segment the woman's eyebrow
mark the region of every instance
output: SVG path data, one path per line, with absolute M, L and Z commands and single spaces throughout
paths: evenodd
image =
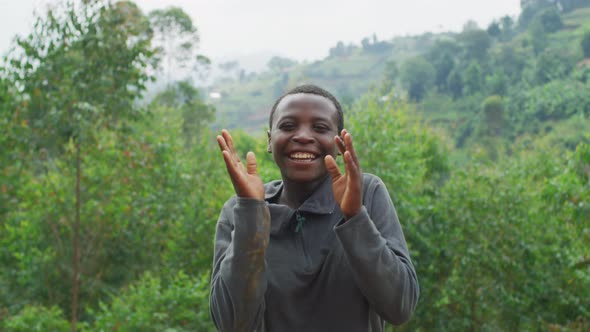
M 323 100 L 298 100 L 294 99 L 296 100 L 288 100 L 287 102 L 282 108 L 286 110 L 291 108 L 295 108 L 300 107 L 299 104 L 311 104 L 315 107 L 321 108 L 324 109 L 330 109 L 331 107 L 330 103 L 326 101 L 325 103 Z
M 329 116 L 323 113 L 319 115 L 315 115 L 311 117 L 312 121 L 317 122 L 325 122 L 329 123 L 330 121 Z M 277 124 L 287 120 L 291 120 L 296 121 L 298 120 L 297 116 L 293 115 L 282 115 L 284 116 L 280 116 L 277 120 Z
M 291 115 L 283 115 L 285 116 L 281 116 L 277 119 L 277 123 L 278 123 L 288 120 L 296 120 L 296 117 L 295 117 Z

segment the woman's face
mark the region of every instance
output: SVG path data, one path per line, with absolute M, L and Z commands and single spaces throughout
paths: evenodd
M 338 151 L 334 139 L 338 132 L 338 113 L 334 104 L 327 98 L 315 94 L 299 93 L 285 96 L 277 106 L 272 122 L 272 128 L 269 134 L 269 150 L 273 155 L 274 160 L 280 169 L 284 180 L 301 183 L 313 182 L 324 178 L 327 174 L 324 161 L 325 156 L 332 155 L 335 159 Z

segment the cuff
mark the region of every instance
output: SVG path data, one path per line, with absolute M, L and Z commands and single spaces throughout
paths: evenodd
M 363 246 L 368 248 L 381 245 L 384 241 L 379 231 L 370 217 L 365 207 L 363 206 L 358 214 L 347 220 L 344 219 L 334 226 L 336 234 L 344 248 L 357 248 L 359 243 L 363 243 Z

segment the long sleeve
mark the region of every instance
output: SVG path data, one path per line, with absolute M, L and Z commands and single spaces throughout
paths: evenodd
M 409 255 L 406 242 L 393 204 L 385 186 L 380 179 L 374 178 L 365 194 L 370 196 L 360 213 L 346 221 L 336 225 L 335 230 L 350 265 L 355 282 L 373 309 L 384 319 L 394 324 L 402 324 L 410 318 L 416 306 L 419 295 L 419 287 L 417 277 Z
M 239 198 L 234 197 L 227 202 L 222 210 L 217 225 L 214 253 L 214 263 L 211 280 L 210 307 L 213 320 L 218 330 L 223 331 L 254 331 L 262 326 L 265 307 L 264 296 L 267 286 L 265 255 L 269 239 L 270 227 L 270 214 L 265 202 L 253 199 Z

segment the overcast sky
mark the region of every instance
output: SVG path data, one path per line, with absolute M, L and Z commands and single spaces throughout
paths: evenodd
M 255 53 L 273 53 L 301 60 L 315 60 L 327 56 L 329 48 L 339 41 L 359 43 L 362 38 L 376 33 L 378 39 L 387 39 L 397 36 L 432 31 L 436 32 L 452 30 L 458 31 L 467 20 L 474 20 L 484 27 L 495 18 L 507 15 L 518 15 L 520 0 L 367 0 L 359 1 L 337 0 L 298 0 L 294 1 L 266 0 L 135 0 L 146 11 L 171 5 L 180 6 L 191 15 L 201 34 L 201 53 L 213 58 L 239 56 Z M 0 0 L 0 53 L 4 54 L 8 49 L 12 39 L 17 34 L 23 35 L 29 32 L 33 21 L 34 8 L 42 9 L 48 0 Z

